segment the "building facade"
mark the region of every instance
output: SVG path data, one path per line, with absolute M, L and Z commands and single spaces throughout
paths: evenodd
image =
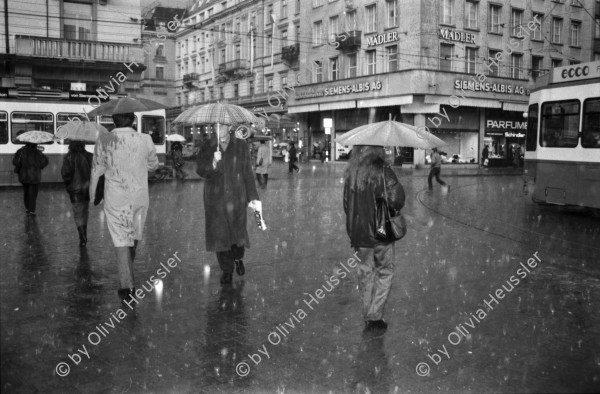
M 275 98 L 277 91 L 286 91 L 293 86 L 299 72 L 300 48 L 300 2 L 285 0 L 272 1 L 232 0 L 225 1 L 199 0 L 191 5 L 177 34 L 176 64 L 177 70 L 177 98 L 180 111 L 193 105 L 218 101 L 232 103 L 248 108 L 266 121 L 266 127 L 270 129 L 277 140 L 296 139 L 302 135 L 293 116 L 288 115 L 285 100 Z M 195 131 L 190 129 L 186 133 Z
M 145 67 L 143 50 L 141 44 L 141 25 L 139 0 L 80 0 L 76 1 L 60 0 L 38 0 L 26 2 L 13 1 L 0 3 L 0 30 L 1 96 L 7 98 L 41 98 L 88 102 L 91 96 L 91 105 L 96 105 L 112 96 L 134 94 L 140 87 L 140 76 Z
M 529 92 L 538 77 L 555 67 L 593 60 L 600 57 L 598 15 L 599 3 L 594 0 L 531 1 L 443 0 L 367 0 L 312 0 L 303 3 L 300 13 L 301 26 L 299 76 L 287 103 L 290 112 L 299 116 L 301 124 L 309 130 L 311 153 L 323 147 L 334 160 L 343 155 L 345 148 L 336 146 L 332 139 L 357 126 L 391 118 L 420 127 L 445 141 L 445 163 L 480 164 L 482 148 L 487 144 L 496 165 L 515 163 L 513 155 L 524 141 L 526 124 L 523 114 L 526 110 Z M 427 161 L 429 152 L 404 148 L 400 152 L 404 161 L 422 164 Z
M 175 58 L 176 41 L 175 36 L 177 22 L 183 19 L 186 9 L 165 7 L 155 3 L 153 7 L 142 13 L 144 24 L 142 31 L 142 45 L 144 52 L 144 62 L 146 68 L 142 75 L 140 93 L 136 96 L 150 99 L 164 104 L 168 108 L 177 106 L 175 81 L 177 76 Z

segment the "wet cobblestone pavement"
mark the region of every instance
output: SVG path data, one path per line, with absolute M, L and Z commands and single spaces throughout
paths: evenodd
M 1 312 L 1 387 L 3 393 L 370 393 L 599 392 L 600 384 L 600 222 L 583 210 L 533 205 L 522 193 L 520 176 L 466 176 L 445 178 L 452 186 L 450 194 L 437 187 L 432 195 L 424 193 L 427 179 L 398 170 L 408 196 L 404 212 L 410 224 L 408 236 L 397 244 L 395 277 L 385 316 L 390 325 L 385 334 L 364 333 L 354 271 L 320 299 L 315 294 L 332 274 L 352 256 L 341 202 L 343 166 L 306 163 L 300 175 L 289 176 L 282 163 L 275 163 L 266 191 L 260 191 L 268 230 L 262 233 L 248 214 L 252 248 L 245 253 L 246 276 L 235 276 L 232 288 L 219 285 L 220 272 L 214 254 L 204 252 L 203 182 L 156 182 L 150 186 L 151 202 L 145 233 L 134 267 L 136 285 L 139 289 L 163 265 L 170 270 L 159 286 L 146 294 L 132 310 L 117 297 L 117 272 L 111 240 L 100 207 L 91 208 L 88 247 L 80 250 L 68 198 L 61 185 L 42 187 L 38 200 L 38 217 L 28 219 L 23 212 L 21 188 L 5 188 L 0 191 L 2 211 L 0 282 Z M 494 294 L 502 287 L 510 289 L 500 297 Z

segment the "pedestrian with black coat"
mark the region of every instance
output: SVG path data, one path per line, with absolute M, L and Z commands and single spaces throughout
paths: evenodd
M 221 284 L 226 285 L 231 285 L 234 268 L 239 275 L 244 275 L 245 271 L 243 260 L 246 247 L 251 247 L 247 229 L 247 206 L 252 206 L 256 211 L 262 209 L 255 183 L 249 149 L 245 140 L 232 137 L 230 131 L 225 127 L 221 126 L 218 130 L 217 141 L 209 139 L 202 143 L 197 162 L 197 172 L 199 176 L 205 179 L 204 188 L 205 230 L 206 250 L 215 252 L 220 267 L 222 271 Z
M 18 174 L 19 182 L 23 185 L 24 195 L 24 203 L 26 210 L 26 214 L 32 216 L 36 216 L 36 204 L 39 186 L 41 182 L 41 172 L 48 164 L 48 159 L 42 152 L 37 149 L 37 144 L 31 143 L 26 143 L 24 147 L 20 148 L 15 154 L 12 162 L 15 167 L 14 172 Z
M 301 169 L 295 164 L 298 160 L 297 155 L 297 150 L 293 142 L 290 142 L 289 157 L 289 163 L 288 161 L 289 169 L 289 173 L 293 175 L 293 170 L 295 169 L 297 173 L 300 173 Z
M 384 308 L 389 295 L 394 271 L 395 253 L 394 242 L 385 243 L 377 238 L 375 226 L 376 199 L 384 196 L 384 190 L 388 190 L 386 195 L 391 215 L 399 212 L 405 204 L 405 194 L 403 188 L 394 172 L 385 160 L 385 151 L 383 147 L 376 146 L 356 145 L 345 173 L 343 204 L 346 215 L 346 228 L 349 236 L 351 245 L 357 253 L 359 261 L 358 266 L 359 288 L 362 299 L 362 311 L 367 330 L 386 329 L 387 325 L 383 318 Z
M 485 162 L 488 160 L 489 154 L 489 150 L 487 145 L 485 145 L 483 150 L 482 153 L 482 161 L 481 165 L 487 167 L 488 163 Z
M 172 162 L 173 167 L 177 173 L 175 175 L 177 179 L 181 178 L 182 183 L 185 178 L 185 174 L 182 168 L 185 163 L 183 157 L 182 148 L 182 144 L 179 142 L 174 142 L 171 146 L 171 150 L 169 154 Z
M 74 218 L 79 236 L 80 246 L 86 246 L 87 240 L 87 225 L 89 214 L 89 206 L 90 198 L 89 191 L 93 158 L 93 154 L 85 150 L 85 146 L 83 142 L 73 141 L 69 145 L 69 151 L 63 160 L 61 174 L 71 201 Z

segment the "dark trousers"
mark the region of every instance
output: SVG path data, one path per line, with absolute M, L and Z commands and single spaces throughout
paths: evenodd
M 225 273 L 233 273 L 234 269 L 234 260 L 239 260 L 243 259 L 245 250 L 244 246 L 232 245 L 231 250 L 227 251 L 216 252 L 217 257 L 221 270 Z
M 297 170 L 299 169 L 297 165 L 296 167 L 295 160 L 294 162 L 290 161 L 289 162 L 289 173 L 293 173 L 294 168 L 295 169 Z
M 262 174 L 256 173 L 256 177 L 260 188 L 265 189 L 267 185 L 268 181 L 268 174 Z
M 435 177 L 438 183 L 444 186 L 446 183 L 440 179 L 440 174 L 441 168 L 439 167 L 432 167 L 429 174 L 428 178 L 428 182 L 429 190 L 432 190 L 433 188 L 432 182 L 432 178 Z
M 35 212 L 36 208 L 36 203 L 38 191 L 39 184 L 31 184 L 25 183 L 21 185 L 23 185 L 24 193 L 24 204 L 27 211 Z

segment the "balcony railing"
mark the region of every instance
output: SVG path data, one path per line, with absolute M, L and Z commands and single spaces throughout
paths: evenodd
M 128 44 L 108 42 L 90 41 L 70 40 L 54 38 L 16 35 L 15 40 L 15 51 L 17 55 L 45 58 L 66 59 L 87 61 L 110 62 L 124 62 L 131 63 L 132 61 L 143 62 L 144 56 L 142 46 Z
M 362 31 L 356 30 L 344 32 L 336 35 L 334 42 L 337 43 L 336 46 L 337 49 L 343 51 L 354 51 L 361 48 L 362 42 Z
M 219 64 L 219 73 L 224 74 L 233 74 L 235 71 L 248 69 L 248 64 L 247 60 L 243 59 L 237 59 L 228 62 L 222 63 Z
M 185 74 L 183 76 L 183 83 L 191 83 L 191 82 L 199 80 L 199 74 L 195 73 L 191 73 Z
M 300 46 L 299 43 L 283 47 L 281 55 L 282 59 L 287 61 L 290 62 L 297 60 L 299 57 Z

